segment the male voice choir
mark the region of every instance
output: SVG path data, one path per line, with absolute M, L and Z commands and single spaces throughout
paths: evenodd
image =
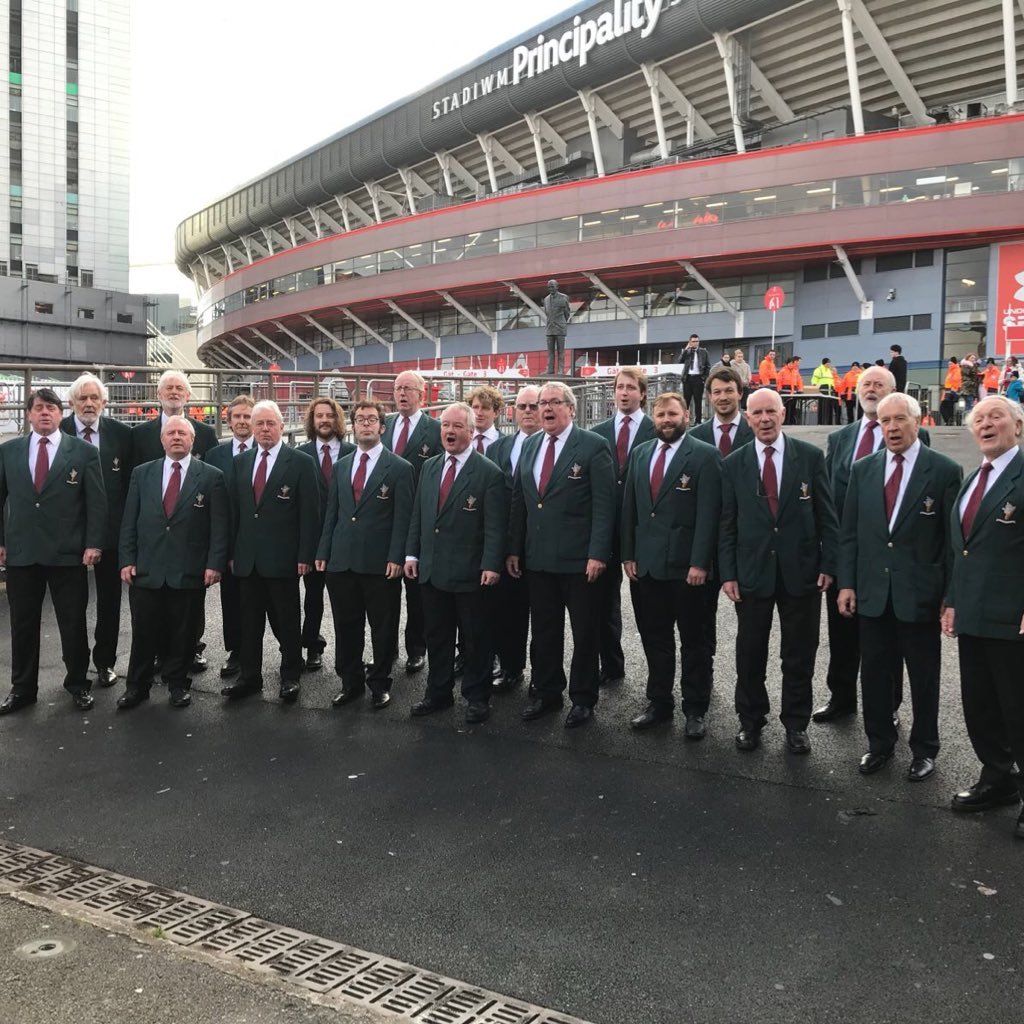
M 12 641 L 12 687 L 0 714 L 15 712 L 37 700 L 40 618 L 47 587 L 56 611 L 68 692 L 79 710 L 92 707 L 86 566 L 94 566 L 98 602 L 92 659 L 100 686 L 114 683 L 122 582 L 128 586 L 132 640 L 121 710 L 146 701 L 158 672 L 175 708 L 189 705 L 190 674 L 203 670 L 204 590 L 219 582 L 225 650 L 223 695 L 234 701 L 262 691 L 265 623 L 280 644 L 279 699 L 295 701 L 303 672 L 322 666 L 324 589 L 331 595 L 339 707 L 368 696 L 373 710 L 390 705 L 404 587 L 406 674 L 428 671 L 413 717 L 451 708 L 458 676 L 470 724 L 487 720 L 493 695 L 524 685 L 529 640 L 530 685 L 520 718 L 530 722 L 570 705 L 564 727 L 584 726 L 593 716 L 602 686 L 624 678 L 620 592 L 625 574 L 647 663 L 646 705 L 629 723 L 642 732 L 673 719 L 677 678 L 686 740 L 703 739 L 712 688 L 719 592 L 736 607 L 736 748 L 756 750 L 772 710 L 766 683 L 773 616 L 780 620 L 780 718 L 790 754 L 809 754 L 808 722 L 827 723 L 856 713 L 858 676 L 867 749 L 858 766 L 863 775 L 881 771 L 897 752 L 905 666 L 911 700 L 908 781 L 931 778 L 939 750 L 940 636 L 959 637 L 961 695 L 968 734 L 981 765 L 979 780 L 952 798 L 953 810 L 976 811 L 1020 800 L 1024 787 L 1024 698 L 1019 663 L 1024 641 L 1024 407 L 1000 395 L 982 398 L 968 418 L 982 461 L 964 482 L 958 464 L 931 449 L 918 404 L 884 367 L 870 366 L 856 381 L 861 416 L 829 435 L 827 453 L 784 432 L 785 403 L 773 388 L 754 390 L 740 410 L 746 382 L 729 364 L 708 369 L 693 360 L 711 415 L 691 431 L 685 395 L 662 392 L 646 415 L 646 376 L 624 367 L 615 380 L 615 415 L 587 431 L 576 425 L 576 396 L 563 382 L 524 387 L 515 399 L 516 433 L 500 436 L 501 392 L 484 385 L 434 419 L 421 410 L 426 382 L 413 371 L 396 377 L 393 415 L 371 400 L 352 403 L 350 444 L 344 412 L 331 397 L 315 397 L 306 413 L 307 444 L 288 447 L 278 405 L 239 395 L 228 408 L 231 438 L 218 446 L 212 429 L 183 415 L 191 390 L 183 374 L 167 370 L 158 385 L 162 416 L 131 431 L 103 413 L 107 389 L 88 373 L 72 385 L 70 416 L 53 390 L 40 387 L 27 401 L 31 434 L 0 446 L 0 560 L 6 565 Z M 811 711 L 823 594 L 828 612 L 828 702 Z M 566 612 L 573 640 L 568 678 L 563 657 Z M 1024 811 L 1014 833 L 1024 839 Z

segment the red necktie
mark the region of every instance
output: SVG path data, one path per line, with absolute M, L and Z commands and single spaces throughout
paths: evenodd
M 893 456 L 895 467 L 884 487 L 884 492 L 887 523 L 891 520 L 902 480 L 904 456 L 900 453 Z
M 877 421 L 873 420 L 869 420 L 863 433 L 853 460 L 857 461 L 873 452 L 875 448 L 875 438 L 874 431 L 878 425 Z
M 92 430 L 91 426 L 85 426 L 83 433 L 84 440 L 88 443 L 92 443 L 93 430 Z
M 651 497 L 652 503 L 656 500 L 660 491 L 664 478 L 667 453 L 671 446 L 670 443 L 663 442 L 658 458 L 653 468 L 650 481 Z
M 163 497 L 163 506 L 165 517 L 169 519 L 172 515 L 180 493 L 181 483 L 181 463 L 175 460 L 172 464 L 172 474 Z
M 410 421 L 409 417 L 403 415 L 402 420 L 403 420 L 402 427 L 394 446 L 394 455 L 403 456 L 409 439 Z
M 969 536 L 973 527 L 975 519 L 985 493 L 988 477 L 993 467 L 991 462 L 984 462 L 979 471 L 976 484 L 964 512 L 962 519 L 962 531 L 965 541 Z
M 353 497 L 357 504 L 361 499 L 365 484 L 367 466 L 369 459 L 368 453 L 363 452 L 360 458 L 360 462 L 352 481 Z
M 37 493 L 41 493 L 45 485 L 49 470 L 48 446 L 49 442 L 47 437 L 40 437 L 35 467 L 34 480 L 35 489 Z
M 538 486 L 538 495 L 542 497 L 552 477 L 555 459 L 555 447 L 558 436 L 550 435 L 548 438 L 549 444 L 544 456 Z
M 773 519 L 777 519 L 778 507 L 778 480 L 773 457 L 776 450 L 771 446 L 767 446 L 764 450 L 765 456 L 762 477 L 763 490 L 769 506 Z
M 253 488 L 255 503 L 259 505 L 262 499 L 267 480 L 267 470 L 269 450 L 265 450 L 261 452 L 261 460 L 255 475 L 253 483 Z
M 437 511 L 440 512 L 448 497 L 455 480 L 457 460 L 454 456 L 450 456 L 448 468 L 440 484 L 438 500 Z
M 731 453 L 732 443 L 730 434 L 733 424 L 721 424 L 721 433 L 718 446 L 720 452 L 724 457 Z
M 238 454 L 244 453 L 247 449 L 246 443 L 244 441 L 239 443 Z
M 329 445 L 325 444 L 322 447 L 322 452 L 321 469 L 325 481 L 329 486 L 333 467 Z
M 476 451 L 481 454 L 485 454 L 484 440 L 485 440 L 484 434 L 478 433 L 475 438 L 476 442 Z
M 627 416 L 623 419 L 617 438 L 617 443 L 616 447 L 617 453 L 618 466 L 620 470 L 624 467 L 628 455 L 630 431 L 631 417 Z

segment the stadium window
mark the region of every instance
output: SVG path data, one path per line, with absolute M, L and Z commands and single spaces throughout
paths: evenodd
M 931 329 L 932 317 L 930 313 L 928 314 L 916 314 L 912 316 L 912 330 L 927 330 Z
M 133 314 L 129 313 L 118 313 L 116 317 L 117 323 L 122 324 L 133 324 Z
M 934 250 L 922 250 L 915 252 L 915 267 L 929 267 L 934 265 Z
M 908 331 L 911 329 L 911 318 L 908 314 L 904 316 L 896 316 L 877 318 L 874 321 L 874 333 L 884 333 Z
M 827 325 L 827 336 L 830 338 L 836 337 L 855 336 L 859 334 L 859 321 L 855 320 L 847 320 L 849 321 L 832 322 Z
M 929 267 L 934 265 L 934 250 L 921 250 L 917 251 L 888 254 L 876 258 L 876 273 L 917 268 Z
M 77 314 L 79 319 L 88 320 L 94 320 L 94 308 L 78 307 Z
M 82 287 L 93 287 L 94 279 L 94 271 L 82 269 L 80 273 Z
M 811 324 L 803 325 L 801 331 L 801 336 L 802 340 L 816 339 L 826 337 L 826 326 L 823 322 L 819 324 Z
M 828 265 L 823 264 L 804 267 L 803 278 L 804 283 L 811 283 L 825 281 L 828 277 Z
M 35 302 L 34 307 L 35 313 L 43 315 L 53 315 L 53 303 Z

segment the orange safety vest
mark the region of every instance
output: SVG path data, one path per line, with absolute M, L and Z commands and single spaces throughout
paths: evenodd
M 841 386 L 841 392 L 844 398 L 848 400 L 852 399 L 855 395 L 858 381 L 863 369 L 856 367 L 853 367 L 843 376 Z
M 774 361 L 766 357 L 759 363 L 759 375 L 762 385 L 776 386 L 779 379 L 779 375 L 776 369 Z
M 987 368 L 984 374 L 983 381 L 983 385 L 989 394 L 995 394 L 999 389 L 1001 374 L 1000 368 L 996 365 L 992 365 Z
M 962 373 L 958 364 L 952 364 L 949 368 L 945 379 L 944 386 L 946 390 L 959 392 L 962 385 Z

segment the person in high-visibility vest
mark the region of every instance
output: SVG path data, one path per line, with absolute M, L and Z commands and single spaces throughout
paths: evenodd
M 944 392 L 940 407 L 943 424 L 947 426 L 955 425 L 955 409 L 960 396 L 960 392 L 962 384 L 962 374 L 957 357 L 953 356 L 949 360 L 947 372 L 944 383 Z
M 816 367 L 812 375 L 811 387 L 817 388 L 822 396 L 818 403 L 818 425 L 831 425 L 833 407 L 832 396 L 835 391 L 835 382 L 834 373 L 829 357 L 823 357 L 820 364 Z
M 849 370 L 842 377 L 839 390 L 847 411 L 847 422 L 852 423 L 860 414 L 859 404 L 857 400 L 857 384 L 861 375 L 864 371 L 859 361 L 853 361 Z
M 998 394 L 1002 373 L 994 358 L 987 358 L 986 365 L 979 390 L 979 400 L 990 395 Z
M 770 387 L 777 390 L 779 384 L 779 375 L 775 363 L 775 351 L 769 351 L 761 361 L 758 369 L 761 385 L 763 387 Z
M 801 422 L 801 411 L 799 402 L 795 401 L 792 396 L 801 394 L 803 390 L 803 384 L 802 377 L 799 371 L 800 356 L 792 356 L 778 373 L 778 389 L 780 394 L 784 396 L 784 404 L 786 411 L 786 422 L 796 425 Z

